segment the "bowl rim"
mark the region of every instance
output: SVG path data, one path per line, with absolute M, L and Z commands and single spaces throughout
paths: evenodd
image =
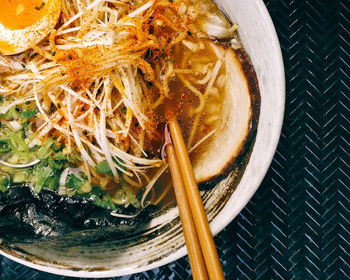
M 183 247 L 158 261 L 139 267 L 128 267 L 124 269 L 112 269 L 104 271 L 76 271 L 65 268 L 55 267 L 38 264 L 32 262 L 10 254 L 0 249 L 0 254 L 16 262 L 31 268 L 45 272 L 60 275 L 71 277 L 96 278 L 116 277 L 138 273 L 157 268 L 168 264 L 179 259 L 187 254 L 186 246 Z M 216 235 L 224 229 L 227 225 L 231 223 L 236 216 L 240 213 L 253 196 L 261 184 L 270 166 L 277 148 L 277 147 L 281 133 L 285 108 L 283 105 L 278 113 L 279 118 L 274 125 L 274 129 L 277 133 L 270 139 L 271 141 L 272 152 L 265 158 L 266 165 L 260 170 L 256 185 L 242 200 L 241 206 L 235 212 L 225 213 L 225 219 L 223 220 L 216 217 L 210 224 L 213 235 Z M 278 69 L 276 69 L 276 78 L 280 83 L 280 93 L 281 103 L 285 105 L 285 77 L 284 66 L 281 48 L 274 24 L 264 3 L 263 0 L 255 0 L 256 4 L 261 12 L 266 23 L 269 27 L 273 45 L 275 45 L 275 53 L 274 53 L 277 63 Z M 224 211 L 226 206 L 221 210 Z

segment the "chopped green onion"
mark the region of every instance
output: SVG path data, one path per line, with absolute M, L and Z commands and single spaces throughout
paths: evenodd
M 98 196 L 102 196 L 106 193 L 100 188 L 102 187 L 97 186 L 93 186 L 91 191 L 91 195 Z
M 37 152 L 37 155 L 39 159 L 44 159 L 48 157 L 51 153 L 50 147 L 54 144 L 54 141 L 50 139 L 49 139 L 43 144 Z
M 84 182 L 84 179 L 78 177 L 73 174 L 70 174 L 68 177 L 68 179 L 66 183 L 66 186 L 70 188 L 79 189 Z
M 11 149 L 7 140 L 0 140 L 0 153 L 5 153 L 11 151 Z
M 20 169 L 22 170 L 16 170 L 12 175 L 12 181 L 15 183 L 21 183 L 30 182 L 32 177 L 29 170 L 25 169 Z
M 0 191 L 5 192 L 8 188 L 10 183 L 9 176 L 6 174 L 0 173 Z
M 46 188 L 51 190 L 55 190 L 54 191 L 58 189 L 59 185 L 59 178 L 61 178 L 57 175 L 50 177 L 45 184 Z
M 101 174 L 107 174 L 111 176 L 113 176 L 111 169 L 107 161 L 105 160 L 96 165 L 96 170 Z
M 92 201 L 94 204 L 100 207 L 112 210 L 114 210 L 116 209 L 116 205 L 113 202 L 109 194 L 106 194 L 102 199 L 98 197 L 94 197 Z
M 11 120 L 18 119 L 19 115 L 18 111 L 16 110 L 16 106 L 14 106 L 10 108 L 3 116 L 6 120 Z
M 48 159 L 48 163 L 51 168 L 59 170 L 63 168 L 64 163 L 62 161 L 56 160 L 52 160 L 54 159 L 50 156 Z
M 41 191 L 49 177 L 53 175 L 54 174 L 52 169 L 48 166 L 47 166 L 43 168 L 38 177 L 36 185 L 35 184 L 34 192 L 39 193 Z
M 29 152 L 29 150 L 28 146 L 25 142 L 23 138 L 23 134 L 22 131 L 18 131 L 20 132 L 11 133 L 8 135 L 8 139 L 7 139 L 11 149 L 15 152 Z
M 26 120 L 32 118 L 33 118 L 37 115 L 38 111 L 37 109 L 32 109 L 30 110 L 25 111 L 21 112 L 20 111 L 19 118 L 22 120 Z
M 91 192 L 92 188 L 92 187 L 89 181 L 86 180 L 80 187 L 78 191 L 78 193 L 87 193 Z
M 91 192 L 92 188 L 91 184 L 90 183 L 87 179 L 88 178 L 82 178 L 77 176 L 73 174 L 70 174 L 66 183 L 66 186 L 77 191 L 78 194 L 88 193 Z
M 132 205 L 136 208 L 141 208 L 141 204 L 137 198 L 136 197 L 136 196 L 131 190 L 128 186 L 123 186 L 122 188 L 126 194 L 127 198 L 131 205 Z

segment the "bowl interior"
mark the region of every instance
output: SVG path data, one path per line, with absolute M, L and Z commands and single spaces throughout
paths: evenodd
M 203 198 L 213 233 L 216 234 L 226 226 L 243 208 L 258 188 L 270 164 L 279 139 L 284 111 L 285 86 L 283 65 L 280 48 L 274 27 L 262 0 L 241 1 L 237 0 L 218 0 L 217 3 L 231 20 L 239 24 L 239 34 L 243 45 L 250 57 L 258 78 L 261 96 L 260 114 L 255 143 L 243 176 L 236 170 L 223 180 L 213 189 L 203 194 Z M 139 272 L 163 265 L 182 257 L 186 252 L 177 210 L 172 207 L 146 225 L 139 227 L 134 233 L 123 236 L 116 234 L 113 229 L 97 230 L 88 230 L 69 234 L 49 240 L 32 243 L 15 242 L 10 245 L 1 244 L 2 254 L 25 265 L 53 273 L 71 276 L 88 277 L 104 277 L 124 275 Z M 236 185 L 238 179 L 240 181 L 235 191 L 232 186 Z

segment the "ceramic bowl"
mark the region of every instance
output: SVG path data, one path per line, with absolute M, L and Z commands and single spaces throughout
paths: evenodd
M 285 90 L 285 85 L 283 64 L 279 42 L 272 21 L 262 0 L 243 1 L 239 0 L 217 0 L 218 4 L 228 17 L 239 25 L 239 35 L 246 51 L 249 55 L 257 75 L 261 96 L 261 107 L 255 143 L 251 152 L 250 159 L 235 191 L 233 191 L 234 178 L 232 174 L 222 181 L 213 189 L 205 193 L 203 198 L 213 234 L 217 234 L 235 218 L 255 193 L 268 169 L 274 154 L 279 139 L 284 112 Z M 19 242 L 8 247 L 1 246 L 1 254 L 13 260 L 33 268 L 57 274 L 80 277 L 91 277 L 95 278 L 117 276 L 140 272 L 164 265 L 186 255 L 186 250 L 176 207 L 172 208 L 152 220 L 146 228 L 140 227 L 132 234 L 123 237 L 113 236 L 113 230 L 83 231 L 49 241 L 45 241 L 34 243 L 24 243 Z

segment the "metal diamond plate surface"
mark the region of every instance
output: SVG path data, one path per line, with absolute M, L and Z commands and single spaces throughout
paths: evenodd
M 285 62 L 287 82 L 287 105 L 283 131 L 279 146 L 271 167 L 260 189 L 242 212 L 216 239 L 226 278 L 246 280 L 259 279 L 296 279 L 334 280 L 350 279 L 350 104 L 350 0 L 265 0 L 279 35 Z M 186 257 L 166 266 L 148 272 L 112 279 L 119 280 L 136 280 L 191 279 L 188 260 Z M 1 257 L 0 272 L 0 279 L 53 280 L 66 280 L 74 278 L 57 276 L 33 270 Z

